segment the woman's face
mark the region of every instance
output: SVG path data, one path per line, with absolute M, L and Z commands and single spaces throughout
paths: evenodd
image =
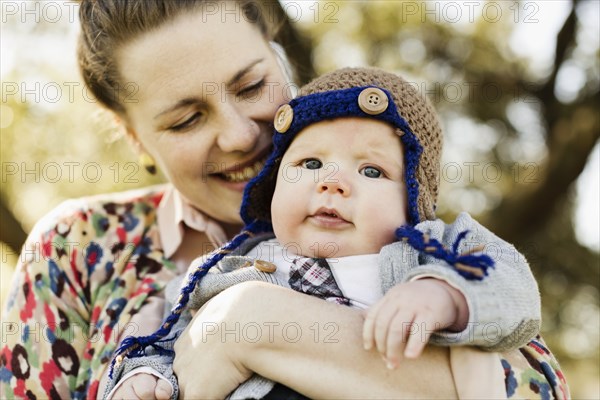
M 289 100 L 285 78 L 269 45 L 257 27 L 246 21 L 242 15 L 219 13 L 208 15 L 197 12 L 183 15 L 153 31 L 147 33 L 121 47 L 118 52 L 117 59 L 122 82 L 134 91 L 125 101 L 127 128 L 139 147 L 154 158 L 158 167 L 192 205 L 219 221 L 236 224 L 240 222 L 239 209 L 245 184 L 262 168 L 271 145 L 272 119 L 279 105 Z

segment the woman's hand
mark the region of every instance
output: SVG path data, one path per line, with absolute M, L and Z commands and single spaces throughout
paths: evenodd
M 238 386 L 252 375 L 252 371 L 244 367 L 237 359 L 243 356 L 239 353 L 245 347 L 240 338 L 241 328 L 240 324 L 241 316 L 238 312 L 242 307 L 244 301 L 249 301 L 245 297 L 244 284 L 239 284 L 222 292 L 209 301 L 195 313 L 194 318 L 176 341 L 174 348 L 176 354 L 173 369 L 178 379 L 180 394 L 180 398 L 208 398 L 215 399 L 224 398 Z
M 285 288 L 260 282 L 245 282 L 224 291 L 202 308 L 176 343 L 174 370 L 178 377 L 182 398 L 223 398 L 254 372 L 266 378 L 276 381 L 312 398 L 457 398 L 449 363 L 448 348 L 429 346 L 417 360 L 406 360 L 393 370 L 387 369 L 376 350 L 363 350 L 362 330 L 364 319 L 360 311 L 331 303 Z
M 450 328 L 455 331 L 462 331 L 466 326 L 468 319 L 468 308 L 465 297 L 457 290 L 444 281 L 427 278 L 397 285 L 388 291 L 385 296 L 367 311 L 363 331 L 364 348 L 369 351 L 374 346 L 384 359 L 388 368 L 393 369 L 397 367 L 403 355 L 408 358 L 417 358 L 423 351 L 432 334 L 436 331 Z

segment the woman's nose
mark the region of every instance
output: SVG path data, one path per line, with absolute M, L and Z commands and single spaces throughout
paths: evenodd
M 230 105 L 226 104 L 223 112 L 220 126 L 218 127 L 219 131 L 217 139 L 217 145 L 222 151 L 226 153 L 238 151 L 244 152 L 248 152 L 253 149 L 260 134 L 260 129 L 257 123 L 252 119 L 244 115 L 237 110 L 234 105 Z

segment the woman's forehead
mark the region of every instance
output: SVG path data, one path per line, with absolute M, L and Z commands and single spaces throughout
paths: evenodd
M 143 103 L 150 102 L 163 109 L 165 104 L 180 100 L 184 98 L 222 90 L 222 87 L 251 66 L 250 71 L 264 72 L 273 57 L 266 40 L 258 28 L 242 18 L 222 18 L 212 15 L 207 16 L 197 12 L 190 15 L 183 15 L 157 29 L 143 35 L 119 49 L 118 57 L 119 69 L 123 84 L 135 90 L 135 98 L 131 100 Z
M 159 87 L 168 83 L 177 85 L 178 81 L 183 86 L 205 82 L 205 84 L 226 82 L 250 61 L 265 56 L 271 56 L 268 43 L 258 28 L 242 18 L 221 18 L 216 15 L 205 15 L 199 11 L 194 13 L 181 15 L 155 30 L 145 33 L 120 48 L 117 57 L 120 74 L 125 82 L 152 83 Z

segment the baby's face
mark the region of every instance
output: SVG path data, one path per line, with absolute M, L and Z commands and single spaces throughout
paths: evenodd
M 390 125 L 377 120 L 362 118 L 342 118 L 311 125 L 298 134 L 283 157 L 277 178 L 271 209 L 274 231 L 280 243 L 291 252 L 310 257 L 338 257 L 380 252 L 381 247 L 394 241 L 394 230 L 407 222 L 407 205 L 401 140 Z

